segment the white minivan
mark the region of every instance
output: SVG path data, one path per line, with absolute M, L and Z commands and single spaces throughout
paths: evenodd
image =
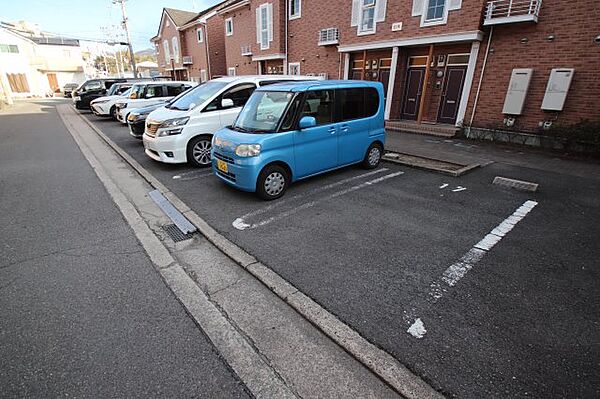
M 148 81 L 137 83 L 133 85 L 128 97 L 116 102 L 116 114 L 117 120 L 124 124 L 127 124 L 127 116 L 132 110 L 140 108 L 165 102 L 169 100 L 192 87 L 197 85 L 197 83 L 188 81 Z
M 165 107 L 153 111 L 147 118 L 143 141 L 146 154 L 154 160 L 167 163 L 183 163 L 187 162 L 200 167 L 207 167 L 211 165 L 211 142 L 213 133 L 222 128 L 232 124 L 246 102 L 257 87 L 281 82 L 294 81 L 318 80 L 322 78 L 311 76 L 287 75 L 259 75 L 257 76 L 236 76 L 224 77 L 211 80 L 193 89 Z

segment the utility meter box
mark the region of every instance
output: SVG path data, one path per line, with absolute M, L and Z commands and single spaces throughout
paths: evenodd
M 571 68 L 562 68 L 558 69 L 552 69 L 543 100 L 541 108 L 542 110 L 551 111 L 562 111 L 571 83 L 575 70 Z
M 530 68 L 522 68 L 520 69 L 513 69 L 503 108 L 503 113 L 510 115 L 521 115 L 532 75 L 534 70 Z

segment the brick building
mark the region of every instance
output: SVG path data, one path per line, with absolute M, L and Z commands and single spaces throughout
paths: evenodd
M 600 119 L 600 104 L 594 99 L 600 90 L 600 81 L 597 67 L 600 57 L 600 5 L 590 0 L 567 2 L 554 0 L 472 0 L 329 0 L 229 0 L 211 9 L 223 37 L 224 72 L 230 75 L 280 73 L 320 75 L 330 79 L 360 79 L 380 81 L 386 89 L 386 120 L 405 129 L 436 129 L 442 132 L 455 132 L 458 125 L 535 132 L 554 123 L 569 124 L 584 119 Z
M 205 81 L 213 77 L 226 75 L 225 48 L 225 42 L 223 34 L 223 20 L 214 10 L 222 5 L 219 4 L 200 13 L 189 12 L 164 7 L 159 26 L 158 34 L 151 39 L 156 48 L 158 64 L 161 75 L 170 76 L 177 80 Z

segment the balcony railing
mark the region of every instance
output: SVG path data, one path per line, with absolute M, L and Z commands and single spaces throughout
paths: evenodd
M 485 14 L 484 25 L 491 25 L 524 22 L 537 22 L 542 0 L 494 0 L 487 3 Z
M 241 48 L 241 55 L 244 56 L 251 56 L 252 54 L 252 49 L 250 45 L 242 45 Z
M 339 43 L 339 32 L 338 28 L 326 28 L 328 29 L 323 29 L 319 31 L 318 36 L 318 46 L 334 45 Z
M 183 65 L 188 65 L 193 64 L 193 61 L 192 56 L 183 56 Z

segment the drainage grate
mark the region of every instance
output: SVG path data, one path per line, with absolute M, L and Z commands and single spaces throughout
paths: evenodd
M 179 242 L 187 240 L 192 238 L 193 234 L 193 233 L 186 234 L 181 231 L 175 224 L 171 224 L 163 226 L 163 228 L 174 242 Z

